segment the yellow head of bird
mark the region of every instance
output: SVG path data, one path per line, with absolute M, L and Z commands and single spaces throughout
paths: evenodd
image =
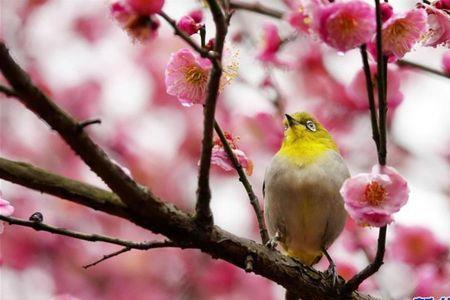
M 325 128 L 314 118 L 306 112 L 299 112 L 292 114 L 286 114 L 286 118 L 284 121 L 285 128 L 284 139 L 279 154 L 285 156 L 303 164 L 313 162 L 322 154 L 329 150 L 333 150 L 337 151 L 337 147 L 331 136 Z

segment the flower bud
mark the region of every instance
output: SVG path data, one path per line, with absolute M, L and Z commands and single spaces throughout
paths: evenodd
M 189 35 L 192 35 L 198 32 L 199 26 L 193 18 L 189 16 L 183 16 L 177 23 L 177 27 L 184 32 Z

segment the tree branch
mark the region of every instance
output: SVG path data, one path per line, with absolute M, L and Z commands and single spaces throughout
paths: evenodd
M 448 78 L 450 78 L 450 74 L 445 73 L 434 69 L 427 66 L 422 65 L 412 62 L 404 60 L 400 60 L 396 63 L 401 67 L 410 67 L 410 68 L 419 70 L 433 74 L 443 77 Z
M 87 269 L 96 265 L 108 259 L 112 258 L 121 254 L 127 252 L 131 250 L 131 248 L 127 247 L 125 247 L 117 251 L 113 252 L 109 254 L 103 255 L 103 257 L 93 262 L 83 266 L 84 269 Z M 157 248 L 156 246 L 155 248 Z
M 377 151 L 378 154 L 380 147 L 380 140 L 377 116 L 375 101 L 374 96 L 374 92 L 372 79 L 371 72 L 368 59 L 367 48 L 365 44 L 360 47 L 360 51 L 362 59 L 366 82 L 366 86 L 368 97 L 370 112 L 372 132 L 372 137 L 376 145 Z
M 202 149 L 200 161 L 198 180 L 196 211 L 195 221 L 208 229 L 213 225 L 213 218 L 210 205 L 211 194 L 209 184 L 209 177 L 211 161 L 211 154 L 213 143 L 213 130 L 215 118 L 215 111 L 222 73 L 222 69 L 221 62 L 225 39 L 227 32 L 227 26 L 226 18 L 219 4 L 214 0 L 208 0 L 215 24 L 216 30 L 214 50 L 218 55 L 218 59 L 211 60 L 213 66 L 209 77 L 205 102 L 204 113 L 203 130 Z
M 191 243 L 192 248 L 197 248 L 216 258 L 221 258 L 243 269 L 248 266 L 248 256 L 251 254 L 253 271 L 286 287 L 290 287 L 305 295 L 309 295 L 311 299 L 328 299 L 329 293 L 327 289 L 330 285 L 326 276 L 316 270 L 298 264 L 291 259 L 275 251 L 271 251 L 262 245 L 257 244 L 252 241 L 235 236 L 215 226 L 211 235 L 206 234 L 203 230 L 196 228 L 193 223 L 188 221 L 187 216 L 175 209 L 167 207 L 173 210 L 170 217 L 163 221 L 148 219 L 135 219 L 128 209 L 115 194 L 100 189 L 80 182 L 62 177 L 24 163 L 16 162 L 0 158 L 0 178 L 46 193 L 67 199 L 73 202 L 77 203 L 130 220 L 140 226 L 152 230 L 160 228 L 160 231 L 181 245 Z M 368 300 L 373 298 L 354 293 L 350 299 L 363 299 Z
M 247 10 L 248 11 L 264 15 L 279 19 L 283 18 L 283 12 L 272 8 L 267 7 L 257 2 L 253 3 L 244 2 L 240 1 L 231 1 L 230 6 L 233 9 Z
M 2 85 L 0 85 L 0 92 L 7 96 L 8 97 L 16 97 L 18 96 L 16 92 L 10 89 L 9 88 Z
M 257 219 L 261 238 L 264 245 L 269 241 L 269 236 L 265 225 L 263 213 L 259 203 L 259 201 L 253 190 L 253 189 L 242 167 L 231 148 L 221 128 L 217 122 L 214 123 L 215 130 L 219 137 L 227 154 L 231 161 L 239 176 L 239 179 L 242 183 L 248 195 L 251 204 L 255 212 Z
M 28 227 L 33 229 L 37 231 L 43 231 L 55 234 L 92 242 L 103 242 L 123 246 L 132 249 L 147 250 L 152 248 L 163 247 L 179 247 L 174 242 L 170 241 L 158 241 L 142 242 L 138 243 L 132 241 L 124 240 L 107 236 L 95 234 L 88 234 L 69 230 L 48 225 L 41 222 L 37 222 L 0 215 L 0 220 L 4 221 L 11 225 L 19 225 L 23 227 Z
M 0 42 L 0 69 L 13 88 L 17 91 L 20 101 L 57 131 L 64 139 L 110 187 L 120 198 L 122 202 L 117 202 L 117 198 L 100 197 L 94 194 L 75 201 L 75 191 L 67 191 L 62 187 L 63 191 L 55 192 L 72 197 L 71 200 L 99 210 L 117 215 L 153 232 L 162 234 L 178 244 L 189 244 L 215 258 L 220 258 L 242 269 L 246 268 L 247 255 L 253 255 L 253 272 L 280 284 L 287 289 L 294 291 L 308 299 L 339 299 L 328 277 L 322 273 L 311 268 L 300 264 L 276 251 L 271 250 L 250 240 L 238 237 L 214 225 L 209 232 L 194 222 L 190 216 L 172 205 L 163 203 L 156 197 L 141 187 L 125 174 L 120 168 L 110 161 L 106 154 L 83 132 L 77 134 L 76 130 L 78 123 L 59 108 L 36 87 L 31 83 L 28 77 L 13 60 L 10 56 L 4 44 Z M 364 296 L 354 292 L 345 299 L 374 299 L 369 296 Z M 57 183 L 46 182 L 48 186 L 59 186 Z M 11 177 L 18 182 L 22 181 L 16 177 Z M 211 124 L 213 127 L 214 117 Z
M 118 196 L 113 193 L 104 190 L 85 183 L 70 179 L 57 175 L 23 162 L 18 162 L 10 160 L 4 158 L 0 158 L 0 178 L 32 189 L 58 197 L 69 200 L 76 203 L 117 216 L 125 218 L 130 218 L 127 206 L 122 202 Z
M 387 104 L 386 100 L 387 74 L 387 57 L 383 55 L 382 48 L 382 24 L 381 15 L 380 0 L 375 0 L 376 20 L 376 32 L 377 54 L 377 78 L 379 114 L 379 122 L 378 126 L 379 138 L 377 150 L 378 156 L 378 161 L 380 165 L 386 165 L 386 124 Z M 385 252 L 387 226 L 380 227 L 377 245 L 377 250 L 374 261 L 361 271 L 355 275 L 346 283 L 342 289 L 343 293 L 348 293 L 357 289 L 362 282 L 379 270 L 382 265 Z M 376 125 L 372 121 L 372 126 Z M 368 87 L 372 92 L 372 88 Z

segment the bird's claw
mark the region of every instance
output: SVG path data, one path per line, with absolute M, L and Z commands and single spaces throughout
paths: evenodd
M 268 248 L 272 250 L 273 250 L 277 247 L 278 243 L 279 239 L 280 241 L 280 236 L 278 232 L 274 235 L 274 236 L 269 239 L 269 241 L 264 245 Z
M 332 288 L 335 288 L 344 284 L 345 282 L 345 280 L 341 277 L 338 274 L 336 270 L 336 266 L 334 262 L 331 258 L 327 251 L 324 249 L 323 248 L 323 252 L 327 259 L 329 263 L 329 267 L 328 268 L 325 272 L 325 276 L 328 278 L 331 278 L 332 282 Z
M 330 279 L 331 279 L 332 283 L 332 288 L 336 288 L 336 287 L 341 285 L 345 282 L 342 277 L 339 276 L 336 270 L 336 266 L 334 264 L 330 264 L 330 265 L 326 271 L 325 272 L 325 276 Z

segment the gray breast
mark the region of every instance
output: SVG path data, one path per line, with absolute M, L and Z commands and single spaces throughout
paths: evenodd
M 345 223 L 346 215 L 339 190 L 344 180 L 349 177 L 349 172 L 343 161 L 342 157 L 335 151 L 329 151 L 314 163 L 307 166 L 294 165 L 290 160 L 278 155 L 274 157 L 266 172 L 265 179 L 265 208 L 266 220 L 269 231 L 272 236 L 278 231 L 281 236 L 283 245 L 286 251 L 294 253 L 303 252 L 321 252 L 321 248 L 328 248 L 341 232 Z

